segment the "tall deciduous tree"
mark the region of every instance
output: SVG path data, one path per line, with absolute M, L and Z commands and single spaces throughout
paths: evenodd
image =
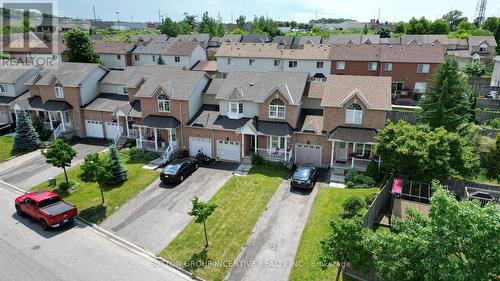
M 485 161 L 487 172 L 487 176 L 492 179 L 495 178 L 500 181 L 500 134 L 496 134 L 496 140 L 495 145 L 491 148 L 490 152 L 486 155 Z
M 64 172 L 66 183 L 69 183 L 67 174 L 66 167 L 70 167 L 72 159 L 76 156 L 77 152 L 68 144 L 62 139 L 56 139 L 48 148 L 42 151 L 42 153 L 45 157 L 47 163 L 51 164 L 55 167 L 62 168 Z
M 409 21 L 407 25 L 406 32 L 408 34 L 429 34 L 430 28 L 430 21 L 425 18 L 426 17 L 422 17 L 418 19 L 414 17 L 409 20 Z
M 442 17 L 448 24 L 450 28 L 451 31 L 455 31 L 459 23 L 464 20 L 467 21 L 467 17 L 463 17 L 463 13 L 461 11 L 457 10 L 451 10 Z
M 65 39 L 68 50 L 68 57 L 70 62 L 95 63 L 100 63 L 100 59 L 98 54 L 96 52 L 93 45 L 86 32 L 78 28 L 74 28 L 65 33 Z
M 432 128 L 443 127 L 450 131 L 456 131 L 459 125 L 469 119 L 470 115 L 470 105 L 469 98 L 471 94 L 471 90 L 467 83 L 466 79 L 459 72 L 457 62 L 453 59 L 447 58 L 443 64 L 439 66 L 430 83 L 424 99 L 420 102 L 421 110 L 419 114 L 422 121 L 429 124 Z
M 206 222 L 210 215 L 214 212 L 217 207 L 217 205 L 213 203 L 204 202 L 199 200 L 199 199 L 196 195 L 192 200 L 192 210 L 188 213 L 189 215 L 194 217 L 195 224 L 196 223 L 203 223 L 204 232 L 205 240 L 205 248 L 206 250 L 209 246 L 208 237 L 206 227 Z
M 433 34 L 446 34 L 446 35 L 450 32 L 450 28 L 447 22 L 442 19 L 436 19 L 430 26 L 430 33 Z
M 36 131 L 31 121 L 28 117 L 28 113 L 24 110 L 17 111 L 16 128 L 16 134 L 14 140 L 13 150 L 16 151 L 25 152 L 32 151 L 37 149 L 40 142 L 38 133 Z
M 103 205 L 105 202 L 103 190 L 104 186 L 108 181 L 109 177 L 110 179 L 109 165 L 107 162 L 100 158 L 98 153 L 92 153 L 94 154 L 89 154 L 85 156 L 84 163 L 80 166 L 81 172 L 78 177 L 84 182 L 94 182 L 98 183 L 100 189 L 101 197 L 101 204 Z
M 394 32 L 397 33 L 405 33 L 407 25 L 405 22 L 401 21 L 399 22 L 397 22 L 395 26 Z
M 108 164 L 109 166 L 109 177 L 107 183 L 112 184 L 118 184 L 127 180 L 128 176 L 127 171 L 123 165 L 121 160 L 119 157 L 117 149 L 115 145 L 111 145 L 109 148 Z
M 246 21 L 246 17 L 242 15 L 240 15 L 236 20 L 236 22 L 238 26 L 239 29 L 243 30 L 245 26 Z
M 364 265 L 368 257 L 368 253 L 363 242 L 367 230 L 362 225 L 359 219 L 335 219 L 330 222 L 331 231 L 326 238 L 321 241 L 321 252 L 318 258 L 323 269 L 325 269 L 332 265 L 337 265 L 338 269 L 337 271 L 336 280 L 338 281 L 342 270 L 343 270 L 347 263 L 349 263 L 355 267 Z
M 161 33 L 164 34 L 168 35 L 170 37 L 176 37 L 179 33 L 179 27 L 178 23 L 174 22 L 171 18 L 167 17 L 162 22 L 159 28 Z
M 377 139 L 376 152 L 381 156 L 382 164 L 386 170 L 396 173 L 406 175 L 418 180 L 427 180 L 438 179 L 446 180 L 452 177 L 461 177 L 469 176 L 477 170 L 479 163 L 477 156 L 473 153 L 474 149 L 468 145 L 465 139 L 453 132 L 449 132 L 442 128 L 432 129 L 427 124 L 412 125 L 401 121 L 397 123 L 389 122 L 385 128 L 377 134 Z

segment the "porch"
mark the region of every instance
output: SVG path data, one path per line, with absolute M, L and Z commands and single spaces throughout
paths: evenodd
M 41 121 L 44 129 L 48 129 L 52 131 L 54 138 L 58 138 L 61 134 L 68 133 L 74 131 L 73 110 L 59 111 L 45 111 L 37 110 L 35 114 Z

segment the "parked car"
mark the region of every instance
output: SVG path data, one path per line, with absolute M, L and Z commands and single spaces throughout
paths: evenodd
M 187 158 L 189 159 L 178 159 L 173 161 L 166 166 L 162 171 L 160 175 L 161 181 L 165 183 L 179 183 L 183 181 L 191 174 L 198 169 L 199 163 L 197 159 Z
M 316 167 L 312 165 L 300 164 L 295 171 L 292 176 L 291 183 L 291 187 L 296 187 L 301 188 L 312 189 L 314 186 L 319 175 L 319 169 Z
M 0 123 L 0 136 L 2 136 L 10 133 L 14 131 L 12 124 L 2 123 Z
M 46 230 L 60 226 L 68 223 L 72 223 L 78 214 L 76 207 L 62 200 L 57 193 L 49 191 L 41 191 L 37 192 L 31 192 L 20 196 L 15 199 L 15 206 L 17 214 L 21 216 L 25 215 L 30 217 L 41 223 L 43 229 Z

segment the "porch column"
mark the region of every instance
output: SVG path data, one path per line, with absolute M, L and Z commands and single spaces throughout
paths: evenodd
M 60 113 L 61 117 L 62 130 L 65 131 L 66 131 L 65 126 L 65 124 L 64 115 L 62 111 L 58 112 Z
M 285 151 L 284 157 L 286 158 L 283 160 L 287 161 L 288 157 L 287 159 L 288 147 L 287 139 L 288 139 L 285 135 L 285 143 L 284 147 Z
M 49 116 L 49 121 L 51 130 L 54 130 L 52 122 L 53 122 L 52 117 L 52 113 L 51 115 L 50 111 L 47 111 L 47 112 Z
M 244 134 L 240 134 L 242 135 L 241 148 L 241 156 L 243 159 L 244 155 L 245 148 L 244 141 Z
M 142 148 L 142 127 L 139 126 L 138 129 L 139 127 L 139 148 Z
M 130 136 L 129 131 L 128 116 L 125 116 L 126 127 L 127 137 L 129 137 Z
M 379 155 L 378 169 L 380 172 L 381 166 L 381 155 Z
M 173 137 L 172 130 L 174 129 L 169 129 L 168 132 L 168 139 L 169 143 L 168 146 L 171 146 L 173 142 Z
M 117 131 L 118 129 L 118 134 L 121 135 L 120 127 L 119 116 L 115 116 L 117 117 L 117 129 L 118 127 Z M 115 137 L 117 136 L 112 136 Z
M 331 158 L 330 167 L 333 167 L 334 165 L 334 155 L 335 141 L 332 141 L 331 154 Z
M 255 139 L 255 143 L 254 141 L 255 145 L 254 152 L 257 156 L 258 152 L 258 144 L 257 139 L 258 141 L 257 135 L 258 134 L 254 135 Z
M 154 128 L 154 132 L 155 146 L 155 150 L 158 150 L 157 134 L 157 128 Z

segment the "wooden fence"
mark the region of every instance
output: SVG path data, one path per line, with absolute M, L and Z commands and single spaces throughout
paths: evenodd
M 370 228 L 377 222 L 382 210 L 386 205 L 389 201 L 391 195 L 391 191 L 393 180 L 393 175 L 390 178 L 378 194 L 372 203 L 368 208 L 367 212 L 364 214 L 362 219 L 364 227 Z
M 500 111 L 500 100 L 498 99 L 477 99 L 476 102 L 476 107 L 482 109 L 488 109 L 494 111 Z
M 403 111 L 388 111 L 386 119 L 390 120 L 395 123 L 401 120 L 411 124 L 416 124 L 418 121 L 417 112 Z M 500 118 L 500 111 L 477 111 L 476 114 L 476 120 L 478 124 L 485 124 L 488 120 L 496 118 Z

